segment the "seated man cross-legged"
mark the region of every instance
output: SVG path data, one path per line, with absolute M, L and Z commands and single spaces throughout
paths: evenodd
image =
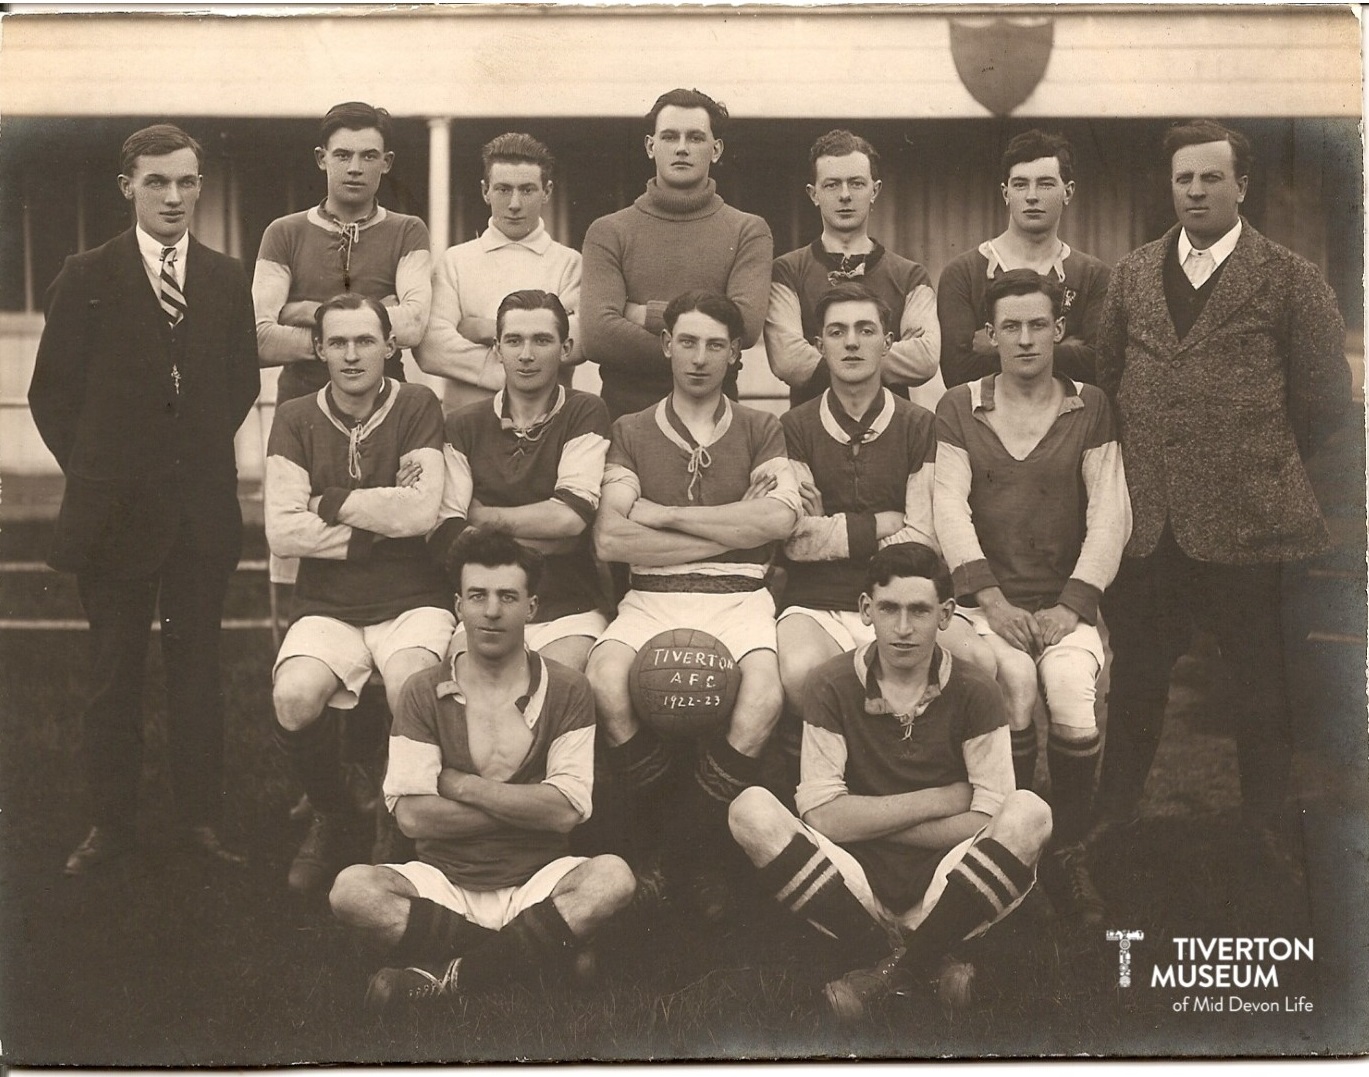
M 797 819 L 767 790 L 756 786 L 739 795 L 729 811 L 730 832 L 759 872 L 759 882 L 785 907 L 837 941 L 851 962 L 884 960 L 828 983 L 825 998 L 839 1019 L 858 1019 L 870 1004 L 919 979 L 939 975 L 943 1001 L 957 1006 L 968 1002 L 974 969 L 947 956 L 958 943 L 985 931 L 1019 904 L 1034 882 L 1034 866 L 1050 835 L 1050 810 L 1034 793 L 1014 789 L 1008 733 L 999 691 L 987 674 L 941 650 L 936 641 L 955 610 L 949 573 L 934 550 L 917 542 L 880 549 L 870 560 L 860 604 L 862 619 L 874 628 L 874 640 L 813 670 L 804 699 L 804 726 Z
M 634 714 L 628 680 L 637 651 L 659 632 L 689 627 L 714 635 L 731 652 L 742 678 L 726 730 L 703 744 L 694 773 L 683 782 L 683 802 L 670 804 L 663 869 L 689 884 L 691 897 L 707 919 L 719 917 L 727 904 L 717 873 L 703 868 L 712 859 L 705 847 L 724 838 L 727 805 L 758 776 L 760 755 L 778 719 L 782 698 L 775 648 L 774 602 L 763 581 L 772 544 L 786 537 L 795 522 L 799 500 L 778 420 L 768 414 L 733 403 L 722 395 L 727 371 L 739 360 L 744 321 L 736 305 L 724 295 L 686 291 L 665 307 L 663 345 L 675 385 L 670 395 L 652 407 L 615 421 L 595 534 L 600 559 L 631 564 L 631 586 L 619 606 L 618 615 L 595 645 L 587 665 L 611 772 L 632 803 L 629 816 L 637 858 L 651 853 L 650 812 L 661 810 L 672 762 L 667 745 Z
M 1064 331 L 1060 286 L 1032 270 L 1016 268 L 992 280 L 986 290 L 989 335 L 999 349 L 1002 372 L 950 389 L 938 404 L 935 522 L 960 601 L 995 654 L 1012 732 L 1012 748 L 1018 788 L 1032 788 L 1038 748 L 1033 714 L 1040 689 L 1049 715 L 1048 761 L 1056 842 L 1043 867 L 1043 881 L 1058 909 L 1088 925 L 1102 922 L 1105 910 L 1086 869 L 1083 841 L 1090 823 L 1100 741 L 1095 712 L 1096 686 L 1105 658 L 1097 621 L 1100 595 L 1116 575 L 1131 526 L 1130 501 L 1110 404 L 1098 388 L 1054 375 L 1053 352 Z
M 581 672 L 592 644 L 606 626 L 596 566 L 592 559 L 590 526 L 599 503 L 609 432 L 608 410 L 598 396 L 561 386 L 557 376 L 572 346 L 568 314 L 556 294 L 531 289 L 509 293 L 496 308 L 496 350 L 505 372 L 505 385 L 492 398 L 460 408 L 447 419 L 446 480 L 439 527 L 429 542 L 440 564 L 455 538 L 471 525 L 504 531 L 546 556 L 546 567 L 536 615 L 526 634 L 530 647 Z M 452 647 L 464 646 L 464 628 L 458 628 Z
M 568 968 L 583 941 L 631 901 L 636 885 L 631 869 L 617 856 L 568 856 L 568 832 L 591 811 L 595 725 L 592 692 L 582 675 L 527 649 L 523 630 L 536 608 L 542 557 L 504 533 L 470 529 L 457 540 L 452 563 L 467 645 L 449 660 L 410 679 L 396 709 L 384 793 L 402 831 L 416 840 L 417 860 L 401 864 L 353 865 L 338 876 L 329 899 L 336 917 L 376 947 L 391 964 L 370 978 L 366 1006 L 377 1011 L 438 996 L 479 993 L 547 969 Z
M 322 890 L 348 858 L 351 806 L 339 753 L 339 724 L 332 707 L 353 708 L 372 671 L 382 674 L 391 711 L 408 676 L 440 661 L 455 626 L 447 586 L 430 559 L 424 538 L 436 524 L 443 486 L 441 408 L 427 387 L 399 383 L 384 377 L 384 364 L 396 347 L 387 309 L 370 297 L 344 293 L 319 305 L 314 326 L 315 347 L 328 369 L 329 383 L 316 393 L 281 404 L 270 432 L 265 489 L 265 530 L 274 554 L 302 558 L 289 627 L 272 671 L 276 737 L 314 810 L 312 826 L 289 871 L 289 888 L 304 895 Z

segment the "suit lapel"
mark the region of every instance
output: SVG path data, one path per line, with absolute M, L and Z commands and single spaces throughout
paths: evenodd
M 186 337 L 183 343 L 187 354 L 199 354 L 198 341 L 207 324 L 205 316 L 206 304 L 212 302 L 214 267 L 206 255 L 206 248 L 191 234 L 188 246 L 183 289 L 187 308 L 184 330 Z
M 1137 282 L 1137 304 L 1139 309 L 1151 312 L 1151 317 L 1138 319 L 1136 330 L 1138 335 L 1149 338 L 1147 342 L 1160 354 L 1172 354 L 1181 348 L 1164 291 L 1164 259 L 1169 255 L 1177 238 L 1177 224 L 1159 240 L 1142 249 L 1144 268 Z
M 1223 267 L 1222 272 L 1204 308 L 1183 343 L 1184 348 L 1195 347 L 1246 306 L 1254 293 L 1263 288 L 1267 282 L 1263 267 L 1266 257 L 1263 238 L 1245 221 L 1237 244 Z
M 145 369 L 151 372 L 161 372 L 170 367 L 171 333 L 165 315 L 152 289 L 142 258 L 134 230 L 130 229 L 120 240 L 120 247 L 116 264 L 115 283 L 122 309 L 126 311 L 130 324 L 131 339 L 139 342 L 137 350 Z

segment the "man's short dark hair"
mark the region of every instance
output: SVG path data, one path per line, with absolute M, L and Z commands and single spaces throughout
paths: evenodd
M 125 140 L 121 149 L 119 164 L 119 175 L 132 176 L 138 156 L 164 156 L 186 148 L 193 150 L 196 156 L 198 169 L 203 167 L 204 154 L 201 145 L 185 131 L 173 124 L 156 124 L 136 131 Z
M 729 117 L 728 111 L 725 105 L 696 89 L 675 88 L 661 95 L 646 115 L 649 131 L 654 133 L 660 112 L 669 105 L 688 109 L 701 108 L 709 114 L 711 131 L 715 139 L 721 139 Z
M 717 293 L 700 290 L 692 290 L 679 294 L 669 302 L 662 315 L 667 331 L 673 334 L 676 322 L 682 314 L 695 310 L 706 315 L 726 326 L 730 340 L 739 341 L 744 335 L 745 329 L 743 315 L 735 303 L 727 296 Z
M 543 309 L 551 311 L 554 315 L 560 334 L 560 342 L 564 343 L 568 339 L 570 331 L 568 315 L 558 295 L 539 289 L 525 289 L 512 292 L 505 296 L 498 307 L 496 315 L 496 339 L 501 335 L 506 312 L 513 310 L 533 311 Z
M 813 144 L 810 150 L 810 171 L 814 183 L 817 179 L 816 164 L 820 157 L 842 157 L 857 153 L 864 153 L 869 160 L 872 181 L 879 179 L 879 154 L 868 140 L 845 129 L 834 129 L 820 136 Z
M 341 103 L 330 108 L 320 123 L 318 146 L 326 148 L 332 135 L 341 129 L 354 130 L 377 129 L 381 135 L 384 150 L 389 151 L 392 125 L 389 111 L 361 102 L 354 101 Z
M 516 564 L 524 571 L 529 595 L 536 595 L 542 578 L 544 559 L 540 552 L 520 543 L 509 533 L 493 529 L 472 526 L 465 529 L 451 545 L 444 560 L 443 568 L 449 581 L 460 595 L 462 584 L 462 573 L 466 565 L 472 564 L 493 568 Z
M 1163 144 L 1166 162 L 1172 165 L 1174 155 L 1178 150 L 1188 146 L 1224 141 L 1231 145 L 1233 154 L 1236 179 L 1249 176 L 1253 165 L 1253 151 L 1249 139 L 1240 132 L 1225 126 L 1212 119 L 1196 119 L 1177 123 L 1171 126 L 1165 134 Z
M 888 585 L 895 577 L 925 578 L 933 582 L 938 600 L 943 603 L 954 596 L 950 572 L 940 555 L 925 544 L 914 542 L 901 542 L 879 549 L 871 558 L 867 566 L 864 591 L 870 597 L 876 587 Z
M 1054 157 L 1058 160 L 1061 179 L 1066 183 L 1073 182 L 1073 156 L 1071 143 L 1062 135 L 1036 129 L 1032 129 L 1017 135 L 1009 141 L 1001 158 L 1000 168 L 1002 184 L 1007 184 L 1013 166 L 1045 158 Z
M 320 304 L 316 311 L 311 333 L 314 344 L 321 344 L 323 339 L 323 325 L 324 317 L 328 312 L 335 311 L 368 309 L 375 313 L 381 326 L 384 338 L 388 340 L 392 333 L 392 325 L 389 313 L 385 306 L 372 297 L 354 293 L 341 293 Z
M 993 323 L 996 304 L 1003 297 L 1043 294 L 1050 299 L 1053 318 L 1061 318 L 1063 305 L 1063 293 L 1058 283 L 1051 277 L 1042 275 L 1031 269 L 1021 268 L 1006 271 L 988 283 L 985 293 L 984 306 L 988 322 Z
M 497 162 L 534 164 L 539 167 L 543 187 L 551 181 L 556 160 L 547 146 L 529 134 L 516 132 L 508 132 L 498 136 L 484 145 L 481 152 L 484 179 L 488 182 L 493 164 Z
M 827 312 L 832 305 L 843 302 L 860 302 L 873 304 L 878 312 L 881 326 L 886 333 L 891 331 L 890 319 L 891 315 L 888 306 L 867 286 L 858 282 L 848 281 L 833 286 L 823 293 L 815 307 L 816 322 L 820 329 L 824 326 Z

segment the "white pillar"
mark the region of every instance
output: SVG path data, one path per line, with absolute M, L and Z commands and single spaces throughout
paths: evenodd
M 451 166 L 450 135 L 451 117 L 436 117 L 428 120 L 429 134 L 429 191 L 428 226 L 434 265 L 451 244 Z M 440 400 L 444 398 L 446 383 L 440 376 L 425 374 L 417 368 L 410 351 L 405 373 L 409 380 L 428 385 Z
M 429 216 L 428 225 L 435 258 L 451 244 L 450 216 L 451 204 L 450 135 L 452 122 L 450 116 L 429 119 Z

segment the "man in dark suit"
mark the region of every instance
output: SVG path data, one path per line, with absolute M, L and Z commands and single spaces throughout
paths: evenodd
M 1324 552 L 1329 538 L 1302 460 L 1344 416 L 1350 402 L 1350 378 L 1344 354 L 1344 327 L 1333 293 L 1313 264 L 1259 234 L 1241 215 L 1252 155 L 1246 137 L 1207 119 L 1173 126 L 1165 141 L 1178 224 L 1163 237 L 1130 254 L 1114 271 L 1102 314 L 1098 347 L 1099 385 L 1115 400 L 1134 515 L 1133 531 L 1118 579 L 1104 596 L 1103 609 L 1114 652 L 1106 745 L 1099 792 L 1100 830 L 1135 817 L 1160 736 L 1171 668 L 1189 645 L 1195 620 L 1215 633 L 1233 690 L 1243 814 L 1252 854 L 1295 880 L 1302 873 L 1297 844 L 1284 816 L 1292 747 L 1280 617 L 1282 564 Z
M 83 715 L 82 749 L 93 829 L 65 862 L 67 875 L 79 875 L 133 847 L 141 758 L 141 696 L 152 610 L 159 608 L 166 675 L 170 771 L 179 817 L 190 846 L 219 861 L 242 862 L 221 845 L 216 828 L 223 788 L 223 702 L 219 663 L 220 622 L 226 588 L 241 551 L 241 517 L 236 495 L 235 434 L 260 389 L 250 288 L 237 261 L 203 246 L 187 232 L 201 187 L 201 146 L 174 125 L 155 125 L 132 134 L 122 148 L 118 183 L 136 213 L 136 226 L 95 250 L 69 257 L 45 298 L 46 322 L 28 395 L 34 422 L 65 474 L 66 485 L 49 564 L 74 573 L 91 628 L 93 693 Z

